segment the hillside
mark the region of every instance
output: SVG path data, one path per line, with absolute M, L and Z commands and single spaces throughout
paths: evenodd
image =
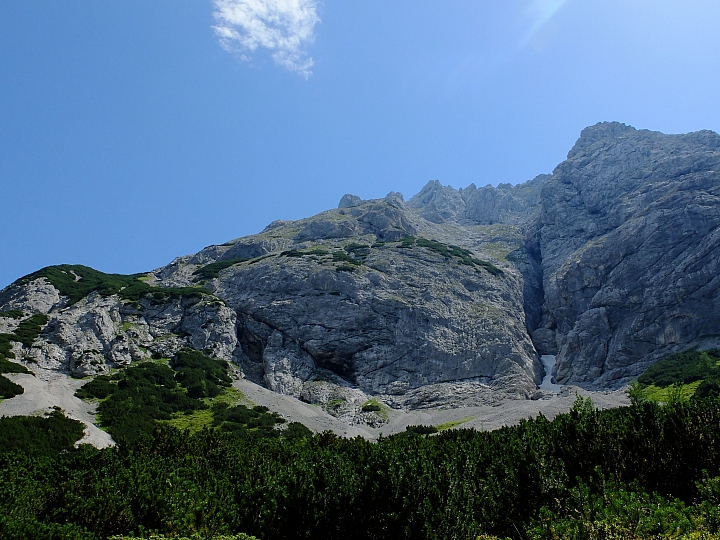
M 208 247 L 148 273 L 127 276 L 104 274 L 86 267 L 69 265 L 44 268 L 0 290 L 0 352 L 9 364 L 52 370 L 77 377 L 96 376 L 143 360 L 169 359 L 186 347 L 238 366 L 241 376 L 268 389 L 316 405 L 351 424 L 381 426 L 387 419 L 365 405 L 373 399 L 392 410 L 416 410 L 492 404 L 500 397 L 538 398 L 538 386 L 545 375 L 540 354 L 556 355 L 556 381 L 592 389 L 617 389 L 664 356 L 713 343 L 720 331 L 720 241 L 720 136 L 710 131 L 670 136 L 610 122 L 586 128 L 566 159 L 552 173 L 515 186 L 452 188 L 433 181 L 406 202 L 398 192 L 369 202 L 347 194 L 336 208 L 300 221 L 274 221 L 260 233 Z M 33 319 L 37 332 L 18 337 L 18 329 Z

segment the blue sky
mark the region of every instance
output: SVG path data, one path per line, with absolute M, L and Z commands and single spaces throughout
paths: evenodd
M 720 3 L 715 0 L 365 0 L 358 2 L 299 0 L 127 0 L 122 2 L 3 0 L 0 4 L 0 287 L 49 264 L 85 264 L 107 272 L 130 273 L 149 270 L 208 245 L 257 232 L 274 219 L 299 219 L 335 206 L 345 192 L 373 199 L 397 190 L 410 197 L 432 178 L 455 187 L 524 181 L 551 171 L 565 156 L 584 126 L 614 119 L 638 127 L 673 133 L 720 128 Z

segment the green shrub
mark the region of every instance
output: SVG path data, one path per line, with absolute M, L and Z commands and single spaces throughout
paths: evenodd
M 437 427 L 430 425 L 410 425 L 406 427 L 406 432 L 412 433 L 414 434 L 425 435 L 437 433 L 438 431 Z
M 238 405 L 231 407 L 223 403 L 213 404 L 213 426 L 218 428 L 222 431 L 232 433 L 243 438 L 254 437 L 281 437 L 292 438 L 300 436 L 301 430 L 295 426 L 289 433 L 287 429 L 283 431 L 275 430 L 276 424 L 281 424 L 286 421 L 276 413 L 270 412 L 268 408 L 263 406 L 257 406 L 250 408 L 243 405 Z
M 43 328 L 49 320 L 47 315 L 43 314 L 35 314 L 20 323 L 12 335 L 14 335 L 17 340 L 27 347 L 30 347 L 40 334 Z
M 100 399 L 105 399 L 116 391 L 118 387 L 116 383 L 118 379 L 105 375 L 100 375 L 77 390 L 74 395 L 81 399 L 89 399 L 93 398 Z
M 703 351 L 692 349 L 684 352 L 669 355 L 647 369 L 629 389 L 629 394 L 633 402 L 654 401 L 661 401 L 666 402 L 674 400 L 686 401 L 693 396 L 701 398 L 720 394 L 720 350 L 714 349 Z
M 245 531 L 265 540 L 290 538 L 407 539 L 481 538 L 586 539 L 715 538 L 720 524 L 720 450 L 720 399 L 696 399 L 664 407 L 650 402 L 606 411 L 596 411 L 588 400 L 579 400 L 570 412 L 551 421 L 541 416 L 493 431 L 451 430 L 428 437 L 410 432 L 373 441 L 325 433 L 291 439 L 279 435 L 283 430 L 262 427 L 268 421 L 252 421 L 254 410 L 236 410 L 245 430 L 206 429 L 195 434 L 162 427 L 133 443 L 102 450 L 84 447 L 42 459 L 19 452 L 0 455 L 0 515 L 49 527 L 70 526 L 87 529 L 102 539 L 116 534 L 146 538 L 151 530 L 173 538 L 196 535 L 198 540 Z
M 357 260 L 364 261 L 370 253 L 371 247 L 365 244 L 352 243 L 344 247 L 345 251 L 350 255 L 353 255 Z
M 345 263 L 349 265 L 360 266 L 362 263 L 349 255 L 342 251 L 336 251 L 332 253 L 333 262 L 340 262 Z
M 281 258 L 282 257 L 294 257 L 299 258 L 304 256 L 308 254 L 304 252 L 299 250 L 292 249 L 290 250 L 284 251 L 280 253 Z
M 197 269 L 192 274 L 196 276 L 195 280 L 210 280 L 218 277 L 221 271 L 234 265 L 251 260 L 247 258 L 236 258 L 225 260 L 208 264 Z
M 282 433 L 283 437 L 290 440 L 294 439 L 305 438 L 309 438 L 313 436 L 313 432 L 308 428 L 304 425 L 298 422 L 290 422 L 287 427 Z
M 84 423 L 63 416 L 61 409 L 57 408 L 44 417 L 26 416 L 0 417 L 0 453 L 15 451 L 47 455 L 55 454 L 72 449 L 74 445 L 84 434 Z
M 11 350 L 12 346 L 11 341 L 14 341 L 14 336 L 11 334 L 0 334 L 0 358 L 15 358 L 14 354 Z
M 97 291 L 101 296 L 105 297 L 117 294 L 125 301 L 137 302 L 142 298 L 147 296 L 155 303 L 162 303 L 172 299 L 187 297 L 200 297 L 211 293 L 205 289 L 198 287 L 167 288 L 151 286 L 141 280 L 146 274 L 123 275 L 119 274 L 107 274 L 82 265 L 58 265 L 44 268 L 17 280 L 14 284 L 23 284 L 38 278 L 46 278 L 62 295 L 68 297 L 68 305 L 74 304 L 92 292 Z
M 21 319 L 24 315 L 23 311 L 19 310 L 8 310 L 4 311 L 0 311 L 0 317 L 17 319 Z
M 705 379 L 715 379 L 720 378 L 720 350 L 714 349 L 703 351 L 692 349 L 685 352 L 669 355 L 650 367 L 638 378 L 638 382 L 645 385 L 653 385 L 662 388 L 678 383 L 686 384 Z
M 4 358 L 0 357 L 0 373 L 31 373 L 26 367 L 18 363 L 9 361 Z
M 24 389 L 22 386 L 15 383 L 9 379 L 1 375 L 0 376 L 0 398 L 6 399 L 10 399 L 16 396 L 24 393 Z
M 171 362 L 171 366 L 177 371 L 175 378 L 183 387 L 187 388 L 191 398 L 214 397 L 221 393 L 220 387 L 231 387 L 232 380 L 228 374 L 228 365 L 226 361 L 211 358 L 198 351 L 187 349 L 183 349 L 176 354 Z
M 151 434 L 155 428 L 155 420 L 169 420 L 173 413 L 208 408 L 201 400 L 194 399 L 181 389 L 175 379 L 175 372 L 166 365 L 149 362 L 132 366 L 110 377 L 104 376 L 97 382 L 99 377 L 85 384 L 74 394 L 78 397 L 83 398 L 92 397 L 104 400 L 98 406 L 101 425 L 105 427 L 116 441 L 133 442 L 142 436 Z
M 470 250 L 458 246 L 450 245 L 434 240 L 430 240 L 420 237 L 409 236 L 402 239 L 399 248 L 411 248 L 415 245 L 419 246 L 441 255 L 448 261 L 453 259 L 457 260 L 460 264 L 481 268 L 485 270 L 494 276 L 500 276 L 504 273 L 492 263 L 475 258 Z
M 16 540 L 60 539 L 65 540 L 99 540 L 98 536 L 90 532 L 86 528 L 70 523 L 45 523 L 34 517 L 5 515 L 0 517 L 0 538 Z
M 400 248 L 412 248 L 415 244 L 415 237 L 413 236 L 408 236 L 400 240 Z

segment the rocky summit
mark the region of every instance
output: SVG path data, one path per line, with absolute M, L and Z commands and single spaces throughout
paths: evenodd
M 693 347 L 717 344 L 720 327 L 720 135 L 709 131 L 670 136 L 614 123 L 601 123 L 585 129 L 565 160 L 551 173 L 521 184 L 454 189 L 433 180 L 407 202 L 399 192 L 372 201 L 345 194 L 337 208 L 303 220 L 273 222 L 260 233 L 206 248 L 148 273 L 129 276 L 104 274 L 83 266 L 53 266 L 25 276 L 0 292 L 0 333 L 11 336 L 9 355 L 22 362 L 79 376 L 102 374 L 144 359 L 167 358 L 187 347 L 233 362 L 244 377 L 271 390 L 319 405 L 335 416 L 370 425 L 383 423 L 374 401 L 402 409 L 457 406 L 491 402 L 499 396 L 533 397 L 545 374 L 539 355 L 556 355 L 556 382 L 595 388 L 617 388 L 666 355 Z M 17 328 L 37 314 L 46 314 L 32 339 L 12 339 Z

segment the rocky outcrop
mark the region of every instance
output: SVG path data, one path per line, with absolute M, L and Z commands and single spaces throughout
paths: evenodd
M 28 363 L 82 377 L 106 373 L 112 368 L 127 366 L 132 362 L 154 358 L 171 358 L 180 348 L 187 347 L 202 350 L 218 358 L 233 360 L 237 345 L 235 312 L 218 299 L 212 297 L 180 299 L 159 303 L 146 298 L 137 303 L 124 301 L 116 295 L 104 297 L 94 292 L 70 306 L 47 279 L 41 278 L 24 284 L 11 286 L 0 295 L 2 310 L 22 310 L 26 318 L 32 313 L 46 313 L 49 319 L 40 336 L 29 346 L 15 344 L 15 357 Z

